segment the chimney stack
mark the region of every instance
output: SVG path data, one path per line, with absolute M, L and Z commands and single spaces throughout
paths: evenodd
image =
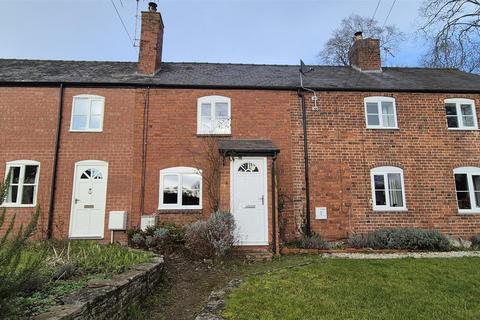
M 148 5 L 148 11 L 143 11 L 141 14 L 141 31 L 140 42 L 139 59 L 137 68 L 138 74 L 153 75 L 160 69 L 162 60 L 163 37 L 164 27 L 161 15 L 157 10 L 157 4 L 151 1 Z
M 349 52 L 349 60 L 352 67 L 361 71 L 368 72 L 381 72 L 380 44 L 379 40 L 377 39 L 368 38 L 364 39 L 361 31 L 354 33 L 354 43 Z

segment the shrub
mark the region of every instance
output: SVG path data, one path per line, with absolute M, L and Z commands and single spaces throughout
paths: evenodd
M 480 235 L 476 235 L 472 237 L 472 248 L 476 249 L 480 248 Z
M 26 228 L 20 227 L 18 232 L 14 233 L 15 217 L 14 215 L 6 229 L 5 233 L 0 239 L 0 314 L 6 317 L 14 311 L 12 301 L 14 298 L 28 293 L 39 288 L 44 282 L 42 271 L 44 266 L 42 253 L 40 249 L 33 253 L 26 250 L 28 244 L 28 240 L 36 230 L 37 225 L 41 210 L 37 207 L 29 223 Z M 0 182 L 0 206 L 6 198 L 8 188 L 9 174 L 6 179 L 7 183 Z M 0 228 L 4 225 L 6 217 L 6 211 L 4 208 L 0 214 Z
M 304 236 L 300 239 L 299 244 L 300 248 L 311 249 L 328 249 L 330 248 L 329 244 L 318 234 L 314 233 L 309 236 Z
M 235 231 L 235 223 L 233 215 L 228 212 L 215 212 L 205 221 L 197 221 L 185 227 L 185 246 L 194 257 L 201 258 L 216 258 L 226 256 L 232 248 L 236 240 Z
M 349 246 L 356 248 L 391 249 L 423 250 L 430 251 L 446 251 L 451 250 L 451 246 L 447 236 L 435 230 L 429 230 L 410 228 L 396 228 L 394 229 L 379 229 L 364 235 L 354 235 L 349 240 Z
M 172 224 L 160 224 L 158 225 L 149 227 L 144 231 L 137 229 L 129 230 L 128 235 L 130 245 L 137 248 L 149 249 L 164 253 L 170 253 L 180 246 L 184 241 L 184 231 Z

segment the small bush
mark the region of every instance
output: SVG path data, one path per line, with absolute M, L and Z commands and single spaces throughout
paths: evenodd
M 299 240 L 299 244 L 300 248 L 311 249 L 328 249 L 330 248 L 329 243 L 324 240 L 323 239 L 319 234 L 313 233 L 312 235 L 308 236 L 304 236 Z
M 349 240 L 349 246 L 356 248 L 391 249 L 421 250 L 432 251 L 447 251 L 451 250 L 451 246 L 447 236 L 435 230 L 429 230 L 410 228 L 396 228 L 394 229 L 380 229 L 364 235 L 354 235 Z
M 473 235 L 471 242 L 472 240 L 472 248 L 477 249 L 479 249 L 480 247 L 480 235 L 475 235 L 474 237 Z
M 185 227 L 185 246 L 194 257 L 201 258 L 216 258 L 226 256 L 230 251 L 236 241 L 235 232 L 235 223 L 233 215 L 227 212 L 216 212 L 211 215 L 209 219 L 205 221 L 197 221 Z
M 172 224 L 160 224 L 158 225 L 149 227 L 144 231 L 137 229 L 129 230 L 128 235 L 130 245 L 137 248 L 148 249 L 164 253 L 170 253 L 180 246 L 184 241 L 184 233 L 181 227 L 179 228 Z

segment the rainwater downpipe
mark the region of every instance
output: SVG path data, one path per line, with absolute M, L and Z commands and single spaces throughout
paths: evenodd
M 64 88 L 64 84 L 60 82 L 59 91 L 59 101 L 57 115 L 57 122 L 55 138 L 54 151 L 54 155 L 53 159 L 52 170 L 50 196 L 50 200 L 48 213 L 47 220 L 47 239 L 52 239 L 53 233 L 53 220 L 54 216 L 56 188 L 57 174 L 58 161 L 60 142 L 62 120 L 63 112 Z
M 298 89 L 298 96 L 300 97 L 301 103 L 302 118 L 303 132 L 304 159 L 304 171 L 305 187 L 306 209 L 305 233 L 306 237 L 311 235 L 311 227 L 310 204 L 310 198 L 309 175 L 309 158 L 308 147 L 307 124 L 307 118 L 305 97 L 305 93 L 302 89 Z

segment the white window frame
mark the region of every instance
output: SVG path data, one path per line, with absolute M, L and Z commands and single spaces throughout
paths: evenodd
M 189 167 L 173 167 L 160 170 L 159 198 L 159 203 L 158 210 L 195 210 L 202 209 L 203 187 L 203 183 L 202 172 L 200 169 Z M 199 205 L 182 205 L 181 201 L 182 197 L 182 187 L 183 189 L 182 176 L 185 175 L 194 175 L 192 174 L 200 176 L 200 194 Z M 164 176 L 167 175 L 174 175 L 178 176 L 178 193 L 177 204 L 163 204 L 163 188 Z
M 475 102 L 473 99 L 457 98 L 444 99 L 444 108 L 446 125 L 448 130 L 478 130 L 478 126 L 477 117 L 475 106 Z M 446 114 L 445 105 L 448 103 L 456 105 L 457 121 L 459 125 L 457 128 L 453 127 L 448 127 L 448 118 Z M 473 119 L 474 121 L 474 126 L 464 126 L 462 113 L 461 112 L 461 104 L 470 104 L 472 108 Z
M 105 98 L 101 96 L 95 95 L 85 94 L 81 94 L 83 95 L 78 95 L 74 96 L 72 102 L 71 115 L 70 128 L 70 132 L 101 132 L 103 131 L 103 127 L 105 108 Z M 96 128 L 94 129 L 90 128 L 91 110 L 92 109 L 89 109 L 87 119 L 87 128 L 85 129 L 74 129 L 73 124 L 74 113 L 76 100 L 78 100 L 79 99 L 87 99 L 91 102 L 93 100 L 101 101 L 102 103 L 102 111 L 101 115 L 100 128 Z
M 208 96 L 201 97 L 197 99 L 197 134 L 202 135 L 231 135 L 231 98 L 223 96 L 216 95 L 212 95 Z M 201 105 L 208 102 L 211 106 L 211 110 L 212 122 L 215 123 L 215 107 L 216 103 L 228 103 L 228 110 L 229 126 L 228 130 L 221 131 L 217 131 L 215 128 L 210 132 L 202 130 L 202 124 Z
M 6 202 L 7 200 L 6 198 L 1 207 L 35 207 L 37 204 L 37 196 L 39 184 L 40 170 L 40 162 L 32 160 L 17 160 L 15 161 L 11 161 L 6 163 L 5 179 L 9 172 L 11 167 L 20 167 L 19 181 L 17 194 L 21 196 L 17 196 L 17 202 L 13 203 L 14 202 Z M 28 165 L 34 165 L 38 167 L 34 184 L 26 184 L 29 185 L 34 185 L 33 204 L 23 204 L 21 203 L 23 192 L 25 172 L 25 167 Z
M 404 182 L 404 178 L 403 169 L 398 167 L 388 166 L 381 167 L 372 168 L 370 172 L 371 178 L 372 204 L 373 210 L 376 211 L 407 211 L 406 200 L 406 194 Z M 388 174 L 394 174 L 399 172 L 401 180 L 403 207 L 394 207 L 390 205 L 390 197 L 388 181 Z M 384 177 L 385 189 L 386 205 L 376 205 L 376 200 L 374 175 L 383 175 Z
M 378 96 L 371 97 L 364 97 L 364 105 L 365 119 L 366 127 L 369 129 L 398 129 L 397 115 L 395 98 L 390 97 Z M 392 127 L 384 126 L 383 121 L 383 117 L 381 105 L 382 102 L 393 102 L 394 120 L 394 126 Z M 367 103 L 377 103 L 377 108 L 379 119 L 379 125 L 369 125 L 368 120 Z
M 470 198 L 471 209 L 461 209 L 458 207 L 458 203 L 456 185 L 455 186 L 455 200 L 457 204 L 457 209 L 460 214 L 469 214 L 480 213 L 480 206 L 476 208 L 476 204 L 474 192 L 474 188 L 472 175 L 480 175 L 480 168 L 476 167 L 461 167 L 453 169 L 454 176 L 454 180 L 455 178 L 455 174 L 466 174 L 467 176 L 469 198 Z

